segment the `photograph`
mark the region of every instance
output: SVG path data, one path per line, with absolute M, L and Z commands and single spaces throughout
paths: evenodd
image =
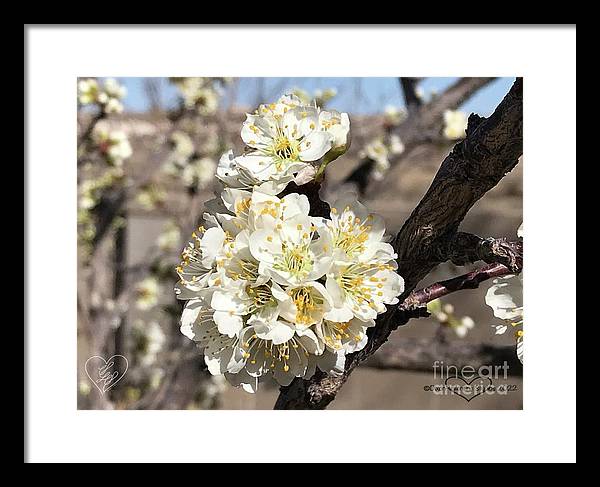
M 522 134 L 523 79 L 517 77 L 284 78 L 102 78 L 78 78 L 78 407 L 82 409 L 317 409 L 522 409 L 524 326 L 523 311 Z M 297 391 L 311 387 L 320 395 L 298 402 Z M 478 153 L 491 152 L 502 163 L 493 169 Z M 421 243 L 403 241 L 416 233 Z M 429 234 L 423 226 L 436 225 Z

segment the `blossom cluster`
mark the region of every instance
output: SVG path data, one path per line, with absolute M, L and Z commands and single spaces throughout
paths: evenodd
M 468 316 L 464 316 L 460 318 L 455 315 L 455 307 L 450 303 L 442 303 L 441 299 L 437 299 L 427 303 L 427 310 L 435 320 L 436 320 L 443 326 L 452 329 L 459 338 L 464 338 L 475 326 L 474 320 Z
M 383 179 L 386 173 L 391 166 L 390 159 L 392 157 L 401 155 L 405 151 L 405 147 L 401 139 L 397 134 L 392 134 L 385 138 L 377 138 L 368 143 L 359 154 L 361 158 L 367 158 L 374 162 L 372 174 L 373 178 L 378 181 Z
M 191 137 L 184 131 L 177 130 L 171 134 L 170 139 L 172 149 L 167 160 L 163 166 L 163 171 L 171 177 L 179 177 L 187 188 L 201 190 L 209 187 L 214 180 L 217 163 L 213 158 L 207 155 L 201 156 L 197 150 Z M 210 153 L 214 151 L 214 147 L 211 144 L 211 139 L 210 138 L 202 147 L 204 153 Z
M 384 121 L 385 125 L 391 127 L 398 126 L 402 123 L 407 119 L 408 115 L 405 109 L 392 105 L 387 105 L 384 110 Z
M 187 301 L 181 319 L 181 332 L 203 349 L 206 364 L 213 375 L 224 375 L 229 382 L 255 392 L 260 378 L 271 376 L 281 385 L 288 385 L 296 377 L 309 378 L 319 369 L 332 375 L 343 371 L 346 355 L 362 349 L 367 343 L 367 328 L 374 326 L 376 317 L 386 311 L 386 305 L 396 304 L 404 288 L 404 281 L 396 272 L 396 254 L 386 239 L 383 219 L 367 211 L 353 196 L 343 196 L 333 205 L 327 218 L 311 216 L 308 197 L 297 193 L 277 196 L 289 182 L 308 169 L 314 172 L 348 145 L 348 116 L 303 105 L 296 97 L 286 96 L 274 104 L 261 106 L 255 114 L 248 116 L 240 134 L 249 148 L 239 158 L 228 152 L 221 162 L 216 174 L 226 184 L 220 196 L 206 204 L 205 224 L 196 231 L 182 253 L 182 261 L 177 270 L 180 279 L 176 287 L 177 297 Z
M 220 92 L 218 84 L 216 84 L 217 79 L 213 78 L 195 77 L 179 77 L 169 79 L 177 88 L 181 97 L 184 106 L 188 109 L 196 110 L 199 114 L 204 116 L 214 114 L 218 107 Z
M 123 110 L 122 100 L 126 95 L 127 91 L 125 87 L 121 85 L 113 78 L 108 78 L 101 84 L 94 78 L 81 79 L 78 83 L 78 100 L 81 105 L 87 105 L 98 104 L 104 113 L 121 113 Z
M 318 177 L 326 165 L 344 153 L 350 145 L 350 121 L 347 113 L 341 113 L 334 110 L 323 110 L 316 106 L 305 105 L 296 95 L 285 95 L 275 103 L 260 106 L 253 114 L 248 114 L 241 131 L 241 136 L 248 149 L 243 154 L 236 157 L 231 151 L 223 155 L 217 169 L 217 176 L 225 185 L 233 188 L 246 189 L 258 187 L 264 192 L 271 194 L 279 194 L 292 181 L 299 185 L 304 184 Z
M 122 166 L 123 162 L 132 156 L 133 152 L 132 148 L 126 133 L 120 130 L 109 130 L 102 126 L 96 126 L 93 132 L 92 137 L 94 143 L 102 156 L 105 157 L 107 162 L 114 166 Z

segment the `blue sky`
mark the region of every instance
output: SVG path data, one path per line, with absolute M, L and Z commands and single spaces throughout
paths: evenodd
M 404 106 L 403 100 L 397 78 L 371 78 L 240 78 L 237 92 L 236 105 L 255 106 L 259 98 L 261 102 L 270 101 L 285 92 L 289 92 L 296 86 L 311 92 L 318 88 L 324 89 L 333 87 L 338 90 L 338 96 L 328 105 L 336 109 L 353 113 L 369 114 L 382 112 L 386 105 Z M 481 90 L 462 107 L 464 111 L 477 113 L 483 116 L 489 115 L 495 108 L 509 90 L 515 78 L 499 78 Z M 144 112 L 149 108 L 144 89 L 143 78 L 118 78 L 128 89 L 128 94 L 124 102 L 127 111 Z M 439 77 L 435 78 L 425 78 L 420 85 L 426 93 L 432 90 L 442 91 L 458 78 L 452 77 Z M 172 107 L 176 99 L 176 91 L 166 78 L 160 78 L 161 101 L 165 107 Z M 222 101 L 226 106 L 231 101 L 227 94 Z

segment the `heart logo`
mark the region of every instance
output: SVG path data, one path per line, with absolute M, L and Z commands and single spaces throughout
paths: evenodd
M 468 381 L 461 377 L 450 377 L 446 378 L 445 383 L 446 387 L 452 392 L 468 402 L 482 394 L 486 391 L 488 387 L 492 385 L 492 380 L 488 377 L 482 378 L 479 375 Z
M 128 361 L 123 355 L 113 355 L 107 360 L 99 356 L 93 356 L 88 359 L 85 364 L 85 371 L 89 379 L 96 387 L 102 395 L 114 387 L 124 376 L 128 369 Z

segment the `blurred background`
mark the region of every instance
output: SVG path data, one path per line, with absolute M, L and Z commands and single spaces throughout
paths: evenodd
M 365 205 L 385 218 L 389 234 L 397 231 L 422 197 L 444 158 L 465 133 L 467 118 L 471 112 L 488 117 L 508 92 L 515 78 L 78 78 L 78 151 L 78 408 L 83 409 L 272 409 L 278 393 L 277 385 L 265 382 L 255 396 L 234 388 L 206 371 L 201 354 L 178 330 L 182 305 L 173 294 L 179 254 L 202 214 L 204 203 L 221 187 L 213 174 L 220 155 L 230 149 L 239 154 L 244 147 L 239 133 L 246 113 L 289 92 L 325 107 L 350 113 L 352 145 L 346 154 L 328 166 L 322 197 L 331 202 L 341 191 L 354 190 Z M 509 379 L 499 382 L 518 386 L 508 395 L 480 396 L 469 402 L 455 395 L 438 396 L 423 389 L 434 383 L 429 352 L 449 349 L 463 351 L 470 359 L 478 349 L 498 357 L 514 350 L 514 335 L 494 335 L 495 317 L 483 299 L 490 282 L 478 289 L 454 294 L 432 307 L 432 317 L 413 321 L 396 331 L 379 353 L 391 356 L 399 349 L 404 360 L 367 362 L 354 372 L 330 409 L 522 409 L 522 368 L 511 366 Z M 522 219 L 522 163 L 469 212 L 462 229 L 483 236 L 514 238 Z M 128 369 L 116 385 L 102 395 L 86 374 L 85 363 L 90 356 L 110 357 L 116 353 L 127 357 Z M 441 265 L 422 285 L 466 273 L 470 268 Z M 418 347 L 419 357 L 411 357 L 411 347 Z

